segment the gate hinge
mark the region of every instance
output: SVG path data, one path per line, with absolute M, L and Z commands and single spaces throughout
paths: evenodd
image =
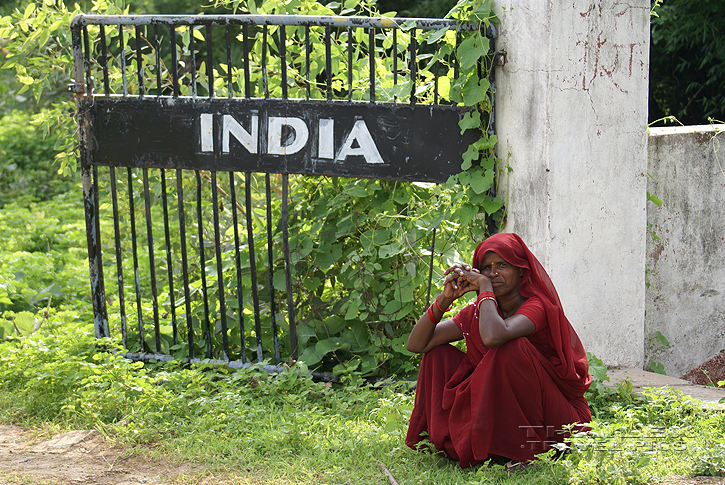
M 82 83 L 76 83 L 72 84 L 67 85 L 67 91 L 74 94 L 85 94 L 85 85 Z

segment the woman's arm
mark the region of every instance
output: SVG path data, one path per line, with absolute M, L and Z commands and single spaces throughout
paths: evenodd
M 462 339 L 463 335 L 461 329 L 451 320 L 445 320 L 438 323 L 433 322 L 426 311 L 420 318 L 410 333 L 407 345 L 408 351 L 419 353 L 425 353 L 437 346 Z M 466 293 L 474 289 L 466 279 L 460 277 L 460 274 L 471 270 L 470 265 L 454 265 L 445 272 L 444 291 L 436 299 L 431 308 L 433 315 L 436 319 L 442 318 L 443 314 L 440 310 L 449 308 L 452 303 Z
M 536 328 L 533 322 L 526 316 L 515 313 L 504 319 L 498 312 L 498 304 L 504 304 L 503 311 L 508 306 L 510 312 L 515 312 L 522 303 L 497 302 L 488 298 L 479 303 L 479 333 L 486 348 L 496 348 L 516 338 L 532 334 Z M 494 293 L 490 277 L 475 271 L 471 271 L 464 268 L 456 268 L 456 272 L 459 276 L 458 280 L 459 285 L 468 284 L 470 288 L 479 294 L 485 291 Z
M 509 341 L 519 337 L 531 335 L 535 330 L 535 324 L 527 317 L 520 314 L 515 314 L 508 318 L 504 319 L 500 316 L 497 310 L 496 305 L 492 300 L 483 300 L 479 306 L 479 332 L 484 344 L 488 348 L 496 348 L 501 346 Z
M 425 312 L 414 327 L 409 336 L 407 344 L 407 349 L 412 352 L 421 353 L 425 353 L 438 346 L 462 339 L 463 335 L 461 330 L 451 319 L 445 320 L 437 324 L 433 323 Z

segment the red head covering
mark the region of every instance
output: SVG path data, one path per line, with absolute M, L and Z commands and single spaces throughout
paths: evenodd
M 588 361 L 583 345 L 564 313 L 557 293 L 549 276 L 541 264 L 518 235 L 511 233 L 500 233 L 489 237 L 478 245 L 473 255 L 472 266 L 480 270 L 482 261 L 486 252 L 493 251 L 509 263 L 524 270 L 521 282 L 520 292 L 525 297 L 536 295 L 542 300 L 546 313 L 552 343 L 559 357 L 558 362 L 554 359 L 550 362 L 555 372 L 552 376 L 566 396 L 571 399 L 582 396 L 589 386 L 592 379 L 588 372 Z

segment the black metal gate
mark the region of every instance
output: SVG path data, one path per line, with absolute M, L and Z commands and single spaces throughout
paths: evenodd
M 108 305 L 113 305 L 128 358 L 196 361 L 206 359 L 240 365 L 268 360 L 277 366 L 287 358 L 297 359 L 296 315 L 305 310 L 296 307 L 288 229 L 290 174 L 439 182 L 460 171 L 460 156 L 475 135 L 461 135 L 457 123 L 467 108 L 441 104 L 439 75 L 423 80 L 418 72 L 421 61 L 455 63 L 453 52 L 442 53 L 436 43 L 418 45 L 419 32 L 448 30 L 454 35 L 477 26 L 445 20 L 298 16 L 78 16 L 72 24 L 81 162 L 96 337 L 110 337 Z M 259 281 L 257 251 L 267 251 L 269 273 Z M 283 274 L 273 271 L 273 258 L 280 250 L 285 258 Z M 392 71 L 380 73 L 380 56 L 392 57 Z M 289 334 L 286 350 L 280 350 L 279 334 Z M 280 221 L 273 221 L 272 208 L 282 213 Z M 109 242 L 101 239 L 109 230 L 113 235 Z M 107 288 L 109 271 L 116 281 Z M 368 59 L 359 63 L 361 50 Z

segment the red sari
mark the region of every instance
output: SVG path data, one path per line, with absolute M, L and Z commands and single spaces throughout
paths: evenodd
M 568 435 L 562 431 L 566 424 L 591 422 L 591 415 L 584 394 L 591 382 L 586 355 L 579 339 L 563 313 L 558 297 L 547 274 L 519 237 L 513 234 L 496 234 L 480 244 L 474 253 L 473 266 L 478 269 L 486 251 L 494 251 L 511 264 L 525 269 L 520 292 L 529 299 L 515 312 L 526 316 L 535 324 L 535 330 L 530 336 L 514 339 L 495 349 L 486 348 L 479 333 L 478 310 L 475 305 L 468 305 L 452 319 L 463 331 L 467 349 L 465 353 L 447 344 L 434 348 L 422 358 L 415 403 L 405 443 L 413 448 L 427 436 L 436 449 L 445 453 L 464 468 L 497 456 L 524 462 L 547 450 L 551 444 L 564 440 Z

